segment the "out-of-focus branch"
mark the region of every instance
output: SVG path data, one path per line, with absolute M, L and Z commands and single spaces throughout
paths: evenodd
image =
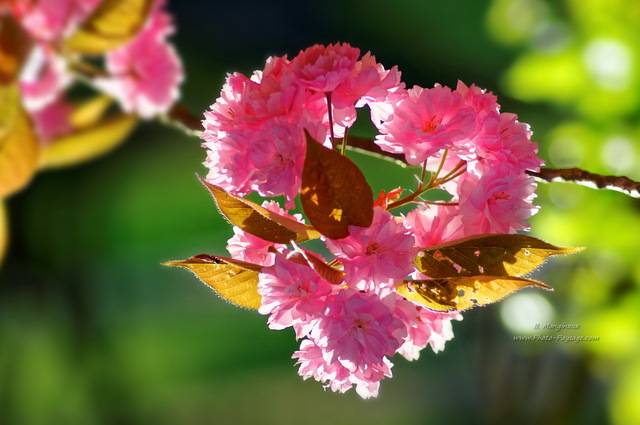
M 163 121 L 177 128 L 190 136 L 198 137 L 202 134 L 203 126 L 200 118 L 195 117 L 187 108 L 180 104 L 176 103 L 167 113 L 163 119 Z
M 605 189 L 618 191 L 635 198 L 640 198 L 640 183 L 623 176 L 599 175 L 577 168 L 555 169 L 549 168 L 543 168 L 538 172 L 528 172 L 528 174 L 546 182 L 561 182 L 574 183 L 589 187 L 596 189 Z

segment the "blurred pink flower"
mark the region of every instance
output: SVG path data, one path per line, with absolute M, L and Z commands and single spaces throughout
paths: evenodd
M 67 88 L 72 81 L 73 77 L 67 70 L 67 65 L 65 60 L 61 57 L 55 54 L 52 48 L 44 44 L 34 46 L 24 67 L 20 75 L 20 85 L 23 102 L 28 111 L 33 111 L 38 110 L 53 102 L 60 97 L 62 92 Z
M 145 28 L 129 43 L 108 53 L 106 57 L 106 67 L 112 77 L 97 80 L 96 84 L 108 93 L 117 98 L 125 111 L 135 113 L 144 118 L 148 118 L 167 112 L 179 96 L 179 86 L 183 79 L 183 72 L 179 57 L 173 47 L 166 40 L 166 36 L 172 33 L 173 29 L 168 15 L 157 8 L 152 14 Z
M 41 108 L 30 113 L 31 117 L 35 126 L 39 139 L 42 144 L 47 144 L 55 139 L 66 135 L 72 132 L 73 127 L 70 121 L 70 116 L 73 110 L 73 106 L 61 97 Z
M 81 20 L 87 17 L 103 0 L 12 0 L 10 5 L 14 14 L 19 20 L 24 28 L 39 42 L 56 43 L 70 34 Z

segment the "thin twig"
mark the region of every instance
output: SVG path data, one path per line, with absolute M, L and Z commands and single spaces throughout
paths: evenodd
M 632 180 L 624 176 L 600 175 L 577 168 L 554 169 L 550 168 L 541 168 L 540 172 L 526 172 L 541 181 L 548 182 L 560 182 L 575 183 L 595 189 L 607 189 L 621 192 L 634 198 L 640 198 L 640 183 Z

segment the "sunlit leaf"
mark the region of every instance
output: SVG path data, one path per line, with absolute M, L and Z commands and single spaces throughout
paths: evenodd
M 314 270 L 316 274 L 328 282 L 334 284 L 341 284 L 344 280 L 344 272 L 329 265 L 322 259 L 312 252 L 298 246 L 294 242 L 294 249 L 306 264 Z
M 415 262 L 419 271 L 432 278 L 443 278 L 461 276 L 489 275 L 494 276 L 524 276 L 539 267 L 551 255 L 576 253 L 584 248 L 564 248 L 555 246 L 530 236 L 513 234 L 496 234 L 494 235 L 480 235 L 449 242 L 422 249 Z
M 133 38 L 144 25 L 150 12 L 154 0 L 104 0 L 88 18 L 65 43 L 66 48 L 77 53 L 88 54 L 102 54 L 127 43 Z
M 42 169 L 63 167 L 73 165 L 93 159 L 110 151 L 122 143 L 134 128 L 138 120 L 134 115 L 127 115 L 121 114 L 109 117 L 94 126 L 83 129 L 54 140 L 49 144 L 43 147 L 40 165 Z
M 486 305 L 500 300 L 524 287 L 535 286 L 549 290 L 553 289 L 542 283 L 534 280 L 515 277 L 508 277 L 484 275 L 480 276 L 462 276 L 411 281 L 404 282 L 396 291 L 401 295 L 415 303 L 436 311 L 451 311 L 455 310 L 462 311 L 478 306 Z
M 9 233 L 7 218 L 6 209 L 4 201 L 0 199 L 0 263 L 1 265 L 6 253 L 8 243 Z
M 336 151 L 324 148 L 307 134 L 307 143 L 306 156 L 302 173 L 301 202 L 305 213 L 311 224 L 322 234 L 333 239 L 340 239 L 349 236 L 348 225 L 367 227 L 371 224 L 373 217 L 373 198 L 372 191 L 364 176 L 355 163 Z
M 23 188 L 32 178 L 36 170 L 40 153 L 40 145 L 31 123 L 26 113 L 20 105 L 17 88 L 13 86 L 0 86 L 0 198 L 3 198 Z
M 292 219 L 268 210 L 253 202 L 228 193 L 221 188 L 202 180 L 203 183 L 213 195 L 220 212 L 234 225 L 253 235 L 274 243 L 288 243 L 292 240 L 300 242 L 320 237 L 319 233 L 310 226 L 300 223 Z
M 17 21 L 10 15 L 10 14 L 0 15 L 0 84 L 5 85 L 10 84 L 16 80 L 25 61 L 31 49 L 33 42 L 31 38 Z
M 221 297 L 237 305 L 253 309 L 259 309 L 261 301 L 261 297 L 257 290 L 259 273 L 263 267 L 257 265 L 214 255 L 202 254 L 186 260 L 178 261 L 171 261 L 164 264 L 168 266 L 177 266 L 184 267 L 192 271 L 199 279 L 212 288 Z
M 92 126 L 98 123 L 113 102 L 112 98 L 106 95 L 99 95 L 82 103 L 75 107 L 69 118 L 73 128 L 77 129 L 81 129 Z

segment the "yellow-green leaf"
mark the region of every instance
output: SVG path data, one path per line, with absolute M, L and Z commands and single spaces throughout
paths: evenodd
M 49 144 L 43 147 L 40 165 L 40 169 L 58 168 L 81 163 L 93 159 L 110 151 L 122 143 L 134 128 L 138 119 L 133 115 L 118 114 L 107 118 L 100 123 L 54 140 Z
M 65 48 L 78 53 L 99 55 L 126 44 L 142 29 L 149 15 L 154 0 L 103 0 L 99 6 L 65 43 Z
M 202 254 L 186 260 L 168 262 L 164 265 L 185 267 L 190 270 L 201 280 L 213 289 L 221 297 L 237 305 L 253 309 L 259 309 L 261 302 L 261 297 L 257 290 L 259 273 L 263 267 L 257 265 L 214 255 Z
M 10 13 L 0 16 L 0 85 L 8 85 L 16 81 L 21 69 L 27 58 L 33 44 L 33 40 Z
M 320 237 L 319 233 L 310 226 L 268 210 L 253 202 L 228 193 L 221 188 L 202 180 L 202 182 L 212 194 L 221 213 L 234 225 L 253 235 L 274 243 L 288 243 L 292 240 L 300 242 Z
M 553 289 L 542 283 L 534 280 L 517 277 L 489 276 L 484 275 L 480 276 L 462 276 L 411 281 L 406 281 L 397 289 L 398 293 L 413 302 L 435 311 L 463 311 L 477 306 L 481 306 L 498 301 L 524 287 L 535 286 L 549 290 Z
M 354 225 L 365 227 L 370 226 L 373 218 L 373 196 L 371 188 L 360 170 L 355 163 L 335 150 L 326 149 L 307 134 L 306 155 L 302 173 L 301 198 L 301 204 L 310 223 L 322 234 L 332 239 L 339 239 L 349 236 L 348 225 Z
M 69 118 L 71 125 L 74 129 L 81 129 L 96 125 L 102 118 L 109 107 L 113 102 L 113 98 L 106 95 L 98 95 L 76 106 L 71 114 Z
M 432 278 L 442 278 L 460 276 L 490 275 L 495 276 L 524 276 L 539 267 L 551 255 L 576 253 L 584 248 L 564 248 L 555 246 L 530 236 L 514 234 L 494 234 L 492 235 L 479 235 L 432 246 L 422 249 L 415 262 L 419 271 Z
M 32 178 L 35 173 L 39 159 L 40 151 L 40 145 L 31 123 L 26 113 L 20 105 L 18 91 L 15 86 L 0 86 L 0 198 L 3 198 L 23 188 Z
M 0 200 L 0 263 L 1 265 L 7 250 L 9 234 L 7 217 L 5 204 L 3 200 Z

